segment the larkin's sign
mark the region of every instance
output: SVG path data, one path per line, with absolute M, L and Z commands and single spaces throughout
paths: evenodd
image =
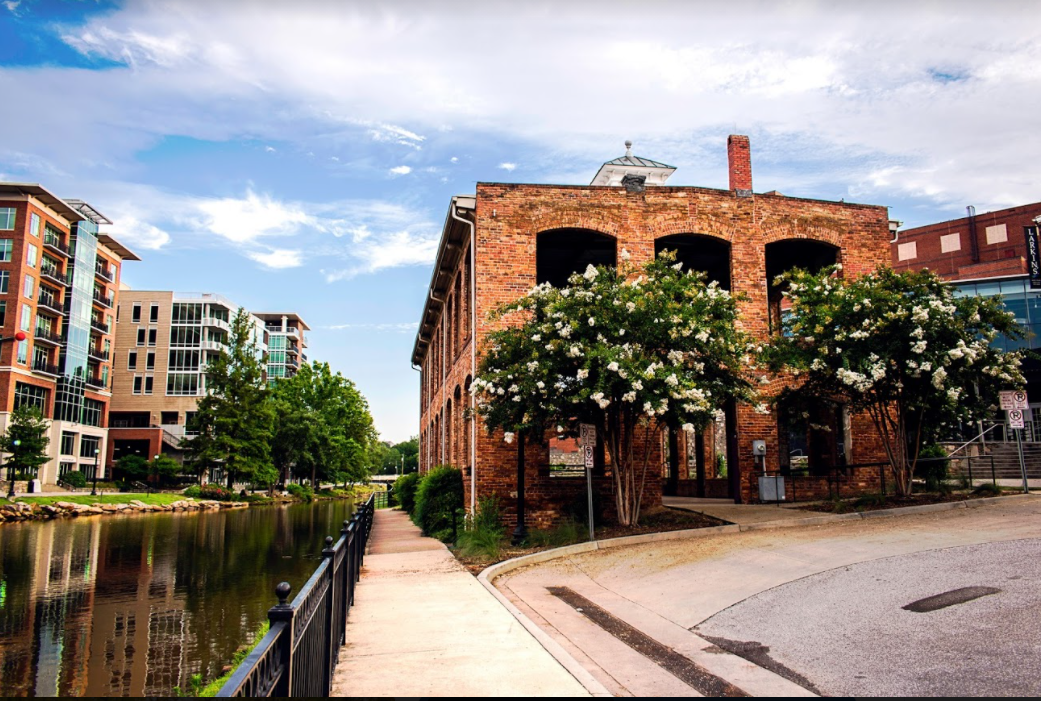
M 1026 227 L 1026 241 L 1028 257 L 1028 265 L 1030 280 L 1030 287 L 1033 289 L 1041 288 L 1041 251 L 1039 251 L 1039 240 L 1038 227 Z

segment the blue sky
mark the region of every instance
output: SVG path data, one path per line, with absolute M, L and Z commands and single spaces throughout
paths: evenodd
M 197 2 L 193 0 L 113 2 L 0 1 L 0 179 L 39 182 L 61 195 L 86 199 L 116 222 L 109 230 L 144 258 L 125 267 L 123 279 L 133 287 L 218 292 L 253 310 L 295 310 L 312 326 L 310 354 L 355 380 L 368 398 L 383 437 L 401 441 L 417 431 L 418 377 L 409 367 L 410 352 L 449 196 L 473 192 L 476 181 L 588 183 L 601 162 L 622 155 L 624 139 L 634 140 L 634 153 L 679 167 L 670 184 L 726 187 L 725 140 L 730 132 L 752 136 L 754 189 L 800 196 L 884 204 L 908 226 L 959 216 L 970 203 L 980 211 L 1037 201 L 1041 171 L 1041 6 L 1034 2 L 860 3 L 842 11 L 815 2 L 478 2 Z

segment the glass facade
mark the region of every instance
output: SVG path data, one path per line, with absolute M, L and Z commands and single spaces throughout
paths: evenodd
M 86 410 L 84 400 L 85 383 L 88 371 L 88 353 L 90 347 L 93 295 L 97 249 L 97 224 L 89 220 L 77 222 L 73 227 L 70 244 L 72 277 L 72 283 L 66 296 L 66 307 L 65 342 L 63 346 L 60 366 L 62 374 L 58 381 L 54 417 L 58 420 L 80 423 L 88 423 L 85 419 Z
M 46 416 L 47 405 L 49 394 L 49 390 L 45 388 L 20 382 L 16 382 L 14 404 L 15 410 L 24 406 L 32 406 L 37 408 Z
M 1003 335 L 996 337 L 993 346 L 1006 351 L 1041 348 L 1041 289 L 1030 289 L 1028 277 L 1020 278 L 953 283 L 955 297 L 974 296 L 990 297 L 1001 295 L 1004 307 L 1013 314 L 1028 337 L 1015 341 Z

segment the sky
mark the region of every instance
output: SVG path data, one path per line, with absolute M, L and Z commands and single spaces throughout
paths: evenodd
M 473 193 L 477 181 L 588 184 L 602 162 L 622 155 L 628 138 L 635 154 L 678 167 L 669 184 L 727 188 L 726 137 L 733 132 L 751 136 L 754 190 L 890 206 L 891 217 L 911 226 L 963 216 L 966 204 L 985 211 L 1041 200 L 1041 2 L 873 2 L 865 3 L 700 1 L 443 2 L 108 0 L 0 0 L 0 180 L 40 183 L 62 197 L 85 199 L 115 222 L 107 230 L 142 257 L 123 269 L 123 280 L 133 288 L 220 293 L 253 311 L 295 311 L 311 326 L 309 356 L 352 378 L 368 399 L 377 427 L 386 440 L 401 441 L 418 432 L 418 377 L 409 360 L 450 196 Z

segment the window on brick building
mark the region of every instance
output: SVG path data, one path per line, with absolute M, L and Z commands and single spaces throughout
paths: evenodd
M 833 469 L 847 465 L 851 449 L 850 440 L 850 415 L 844 404 L 816 401 L 809 405 L 802 405 L 794 401 L 783 401 L 778 404 L 777 411 L 780 467 L 783 474 L 827 475 Z
M 555 287 L 565 287 L 571 274 L 583 272 L 589 264 L 614 266 L 616 262 L 616 242 L 614 238 L 595 231 L 583 229 L 557 229 L 540 233 L 537 237 L 536 262 L 536 275 L 538 284 L 548 282 Z
M 776 280 L 778 276 L 793 269 L 798 268 L 814 273 L 839 262 L 840 249 L 828 243 L 806 239 L 789 239 L 770 243 L 765 246 L 766 274 L 768 289 L 768 308 L 770 331 L 774 333 L 782 331 L 783 308 L 783 294 L 787 287 L 787 283 L 776 284 Z
M 660 238 L 655 241 L 655 256 L 659 255 L 662 251 L 668 250 L 676 253 L 677 261 L 683 263 L 683 271 L 692 270 L 705 273 L 709 282 L 716 281 L 722 289 L 730 290 L 731 284 L 730 242 L 710 236 L 694 234 L 678 234 Z

